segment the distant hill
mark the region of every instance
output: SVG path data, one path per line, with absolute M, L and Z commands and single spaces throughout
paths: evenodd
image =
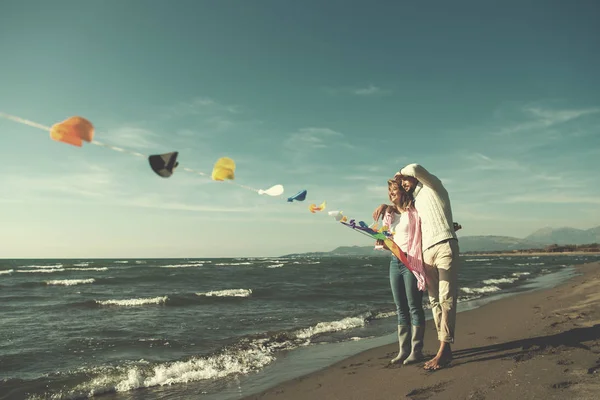
M 389 252 L 385 251 L 381 251 L 375 250 L 373 245 L 369 246 L 342 246 L 335 249 L 331 251 L 325 252 L 317 252 L 301 253 L 289 254 L 282 257 L 294 257 L 298 256 L 309 257 L 325 257 L 348 256 L 384 256 L 389 257 Z
M 496 236 L 491 235 L 487 236 L 465 236 L 459 238 L 459 245 L 461 253 L 471 252 L 494 251 L 507 251 L 540 248 L 544 247 L 544 244 L 535 241 L 505 236 Z
M 482 236 L 463 236 L 459 237 L 459 244 L 461 253 L 476 252 L 484 252 L 488 251 L 492 252 L 537 249 L 542 249 L 549 245 L 555 244 L 560 245 L 578 245 L 596 243 L 600 243 L 600 226 L 586 230 L 582 230 L 573 228 L 544 228 L 537 231 L 522 239 L 508 236 L 496 236 L 492 235 Z M 390 253 L 374 250 L 372 245 L 368 246 L 342 246 L 327 252 L 320 252 L 289 254 L 284 257 L 305 256 L 319 256 L 323 257 L 346 256 L 383 256 L 388 257 Z
M 543 228 L 534 232 L 524 239 L 548 245 L 553 244 L 565 245 L 568 244 L 587 244 L 600 242 L 600 226 L 585 230 L 567 227 L 557 228 Z

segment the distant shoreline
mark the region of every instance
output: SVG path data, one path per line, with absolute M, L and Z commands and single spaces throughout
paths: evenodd
M 578 255 L 600 255 L 600 252 L 573 251 L 571 252 L 496 252 L 472 252 L 460 254 L 463 256 L 544 256 L 555 255 L 559 256 Z

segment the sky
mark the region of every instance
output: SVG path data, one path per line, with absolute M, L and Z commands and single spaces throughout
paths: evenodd
M 450 195 L 455 220 L 463 226 L 459 236 L 496 235 L 523 237 L 543 227 L 591 228 L 600 225 L 600 29 L 597 23 L 600 7 L 596 1 L 515 0 L 499 1 L 392 1 L 194 0 L 62 1 L 4 0 L 0 5 L 0 111 L 48 126 L 78 114 L 93 122 L 98 141 L 150 155 L 179 151 L 180 169 L 168 180 L 154 174 L 144 159 L 88 144 L 80 148 L 50 140 L 47 132 L 0 118 L 0 153 L 3 163 L 0 196 L 0 258 L 51 258 L 256 257 L 311 251 L 329 251 L 339 246 L 370 245 L 372 241 L 335 222 L 325 213 L 310 214 L 308 204 L 327 201 L 327 210 L 341 210 L 350 217 L 369 222 L 375 206 L 388 201 L 386 180 L 408 163 L 419 163 L 442 180 Z M 185 172 L 182 167 L 210 173 L 215 160 L 226 155 L 237 162 L 235 182 L 262 190 L 279 183 L 286 189 L 282 197 L 261 196 L 244 188 Z M 305 202 L 287 203 L 286 198 L 302 189 L 309 190 Z

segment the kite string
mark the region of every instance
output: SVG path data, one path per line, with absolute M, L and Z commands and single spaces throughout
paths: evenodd
M 20 117 L 7 114 L 0 112 L 0 116 L 6 119 L 33 127 L 43 130 L 48 131 L 52 130 L 50 129 L 52 128 L 43 125 Z

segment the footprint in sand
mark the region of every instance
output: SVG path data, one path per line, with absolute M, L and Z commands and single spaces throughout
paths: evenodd
M 577 383 L 576 382 L 567 381 L 556 383 L 550 386 L 554 389 L 564 389 L 568 388 L 573 385 Z
M 406 398 L 413 400 L 425 400 L 431 397 L 436 394 L 444 391 L 449 382 L 441 382 L 435 385 L 422 388 L 414 389 L 407 393 Z

